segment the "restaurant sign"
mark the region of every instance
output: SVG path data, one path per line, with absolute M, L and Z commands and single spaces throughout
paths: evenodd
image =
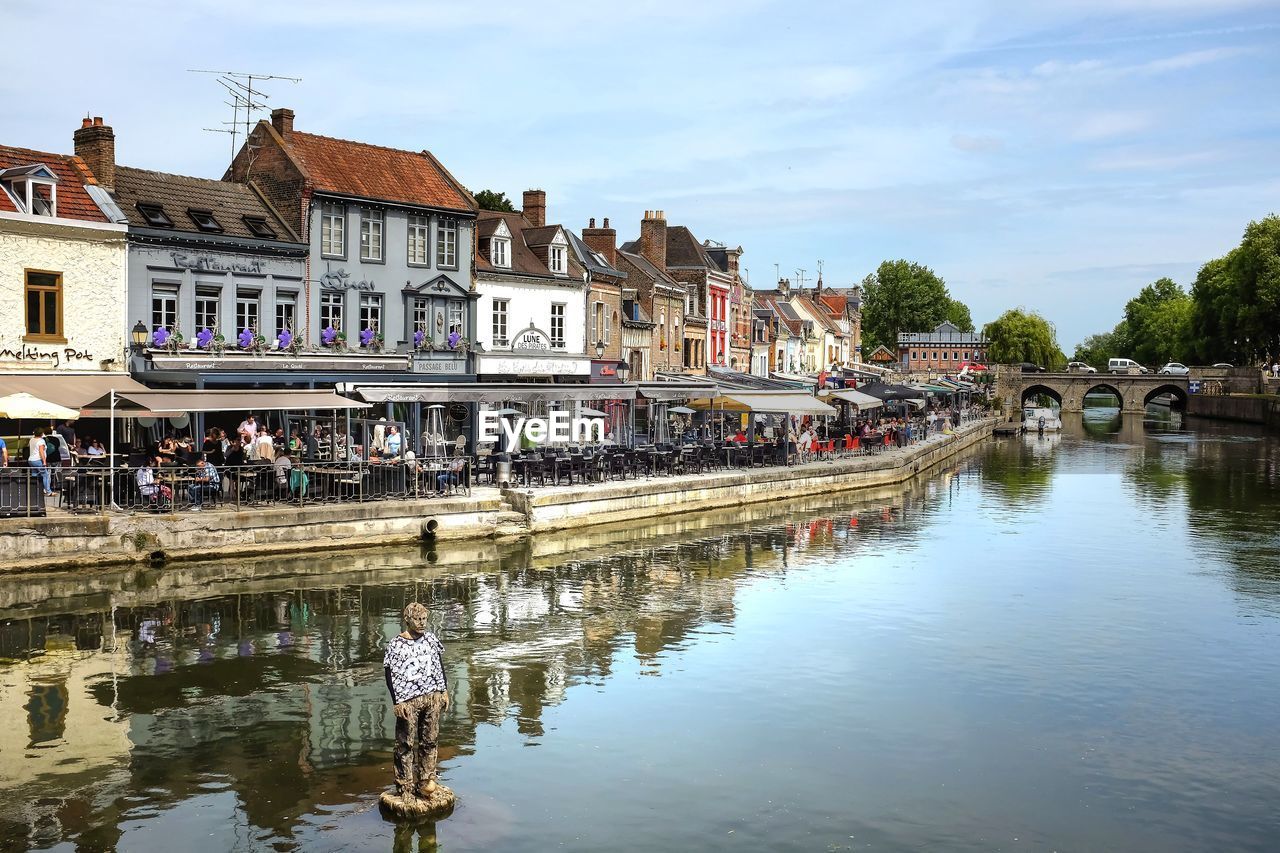
M 73 347 L 39 347 L 28 344 L 20 344 L 15 347 L 6 347 L 0 348 L 0 360 L 9 360 L 21 362 L 48 362 L 55 368 L 81 361 L 93 361 L 94 357 L 87 350 L 80 350 Z
M 552 350 L 550 337 L 545 333 L 535 327 L 531 323 L 529 327 L 517 333 L 512 341 L 511 347 L 512 351 L 548 351 Z
M 289 372 L 314 371 L 367 371 L 372 372 L 403 371 L 407 369 L 406 359 L 402 356 L 376 360 L 366 357 L 293 357 L 285 356 L 243 357 L 227 356 L 211 358 L 184 356 L 158 356 L 153 354 L 151 358 L 153 367 L 158 370 L 183 370 L 207 372 L 220 372 L 249 370 L 253 371 L 266 370 Z

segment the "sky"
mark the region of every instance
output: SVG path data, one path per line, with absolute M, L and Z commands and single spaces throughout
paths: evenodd
M 499 189 L 517 201 L 527 187 L 548 192 L 548 219 L 580 231 L 590 217 L 610 217 L 621 241 L 636 238 L 644 210 L 659 209 L 700 238 L 741 245 L 751 284 L 768 288 L 780 275 L 812 284 L 820 264 L 827 286 L 854 285 L 886 259 L 906 258 L 934 268 L 981 325 L 1014 306 L 1039 311 L 1054 324 L 1064 349 L 1115 324 L 1125 303 L 1146 283 L 1167 275 L 1188 289 L 1200 265 L 1236 246 L 1248 222 L 1280 211 L 1280 4 L 1236 0 L 1039 0 L 1035 2 L 773 2 L 746 0 L 509 3 L 243 0 L 115 3 L 6 0 L 6 26 L 14 33 L 0 62 L 0 143 L 67 152 L 81 116 L 100 115 L 116 130 L 118 163 L 178 173 L 220 178 L 232 155 L 229 135 L 205 131 L 231 119 L 215 77 L 187 69 L 246 71 L 302 78 L 263 83 L 268 105 L 292 107 L 299 130 L 433 153 L 471 190 Z

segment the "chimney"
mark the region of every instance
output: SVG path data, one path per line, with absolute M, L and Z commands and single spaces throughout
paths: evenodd
M 272 110 L 271 115 L 271 124 L 278 134 L 287 141 L 289 140 L 293 131 L 294 119 L 295 116 L 293 110 L 283 107 Z
M 546 194 L 543 190 L 531 189 L 523 192 L 523 216 L 535 227 L 543 227 L 546 223 Z
M 778 285 L 778 289 L 781 294 L 786 295 L 790 295 L 790 282 L 788 278 L 779 279 Z
M 610 227 L 609 220 L 606 216 L 603 221 L 603 227 L 597 229 L 595 218 L 591 218 L 589 226 L 582 233 L 584 243 L 594 251 L 602 255 L 610 266 L 616 269 L 617 263 L 616 231 Z
M 741 247 L 733 249 L 727 249 L 726 253 L 727 259 L 728 273 L 736 277 L 739 273 L 739 261 L 742 251 Z
M 660 270 L 665 272 L 667 248 L 666 243 L 666 222 L 664 212 L 659 210 L 647 211 L 642 221 L 639 241 L 640 245 L 640 254 Z
M 82 119 L 82 125 L 73 135 L 75 154 L 83 160 L 101 185 L 108 190 L 114 189 L 115 165 L 115 140 L 112 128 L 104 124 L 101 117 L 87 118 Z

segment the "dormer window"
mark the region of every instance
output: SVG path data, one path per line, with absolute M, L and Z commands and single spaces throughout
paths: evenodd
M 264 217 L 259 217 L 246 215 L 243 218 L 244 223 L 251 233 L 256 237 L 264 239 L 273 239 L 277 237 L 277 234 Z
M 491 252 L 492 264 L 497 267 L 509 268 L 511 264 L 510 259 L 510 239 L 500 238 L 495 236 L 491 241 Z
M 550 268 L 553 273 L 559 275 L 563 275 L 567 274 L 567 254 L 565 246 L 552 245 L 550 248 Z
M 196 225 L 200 231 L 216 233 L 223 231 L 222 227 L 215 218 L 210 210 L 189 208 L 187 211 L 188 216 Z
M 154 227 L 173 228 L 173 222 L 165 212 L 162 206 L 157 204 L 152 203 L 138 202 L 136 206 L 139 212 L 143 217 L 147 224 Z
M 40 216 L 56 217 L 57 211 L 56 188 L 60 178 L 46 166 L 39 164 L 14 167 L 0 171 L 0 183 L 19 212 Z

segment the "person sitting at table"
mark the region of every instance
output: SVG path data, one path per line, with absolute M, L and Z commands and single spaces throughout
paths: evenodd
M 189 501 L 193 504 L 192 511 L 200 511 L 202 507 L 204 496 L 216 496 L 220 491 L 220 478 L 216 468 L 205 459 L 201 457 L 196 463 L 192 473 L 193 482 L 188 488 Z
M 287 494 L 290 487 L 290 476 L 293 465 L 291 456 L 288 452 L 279 454 L 273 462 L 275 480 L 280 494 Z
M 178 463 L 185 465 L 191 465 L 195 463 L 196 459 L 195 451 L 190 436 L 184 435 L 176 441 L 175 452 Z
M 303 449 L 303 443 L 297 430 L 292 430 L 287 444 L 287 448 L 291 455 L 299 455 Z
M 747 437 L 743 429 L 739 427 L 736 432 L 731 441 L 738 444 L 743 444 L 747 442 Z
M 402 439 L 398 429 L 395 425 L 388 425 L 384 445 L 384 457 L 394 458 L 399 456 L 401 451 Z
M 202 445 L 202 453 L 207 460 L 216 465 L 224 465 L 225 457 L 223 445 L 219 435 L 221 431 L 217 427 L 212 427 L 207 430 L 206 436 Z
M 275 458 L 275 446 L 272 436 L 268 431 L 266 427 L 262 425 L 254 445 L 254 454 L 257 461 L 270 463 Z
M 105 449 L 100 440 L 94 438 L 89 440 L 89 444 L 85 451 L 85 455 L 92 461 L 95 459 L 100 459 L 106 455 Z
M 246 455 L 243 447 L 238 438 L 233 438 L 229 440 L 228 448 L 224 456 L 224 465 L 229 468 L 237 468 L 246 464 Z
M 177 460 L 177 445 L 175 440 L 171 436 L 163 439 L 160 443 L 157 449 L 156 454 L 157 461 L 159 466 L 170 466 L 176 464 Z
M 142 466 L 137 469 L 135 476 L 140 495 L 149 500 L 153 500 L 158 503 L 172 498 L 172 490 L 170 485 L 156 482 L 155 469 L 161 463 L 158 457 L 148 456 Z
M 442 496 L 446 493 L 448 485 L 451 483 L 455 485 L 459 484 L 461 475 L 466 465 L 466 457 L 455 457 L 449 463 L 446 469 L 437 475 L 437 493 Z

